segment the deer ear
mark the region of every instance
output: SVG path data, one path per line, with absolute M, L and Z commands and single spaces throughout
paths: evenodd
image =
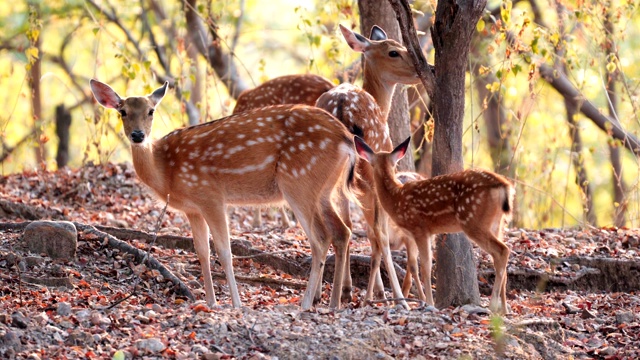
M 385 31 L 383 29 L 376 25 L 374 25 L 371 30 L 370 34 L 369 39 L 372 40 L 378 41 L 387 40 L 387 35 Z
M 356 149 L 357 152 L 360 157 L 368 162 L 371 162 L 372 157 L 374 154 L 373 150 L 369 147 L 363 139 L 358 136 L 354 136 L 354 141 Z
M 154 106 L 158 105 L 165 95 L 168 87 L 168 81 L 166 81 L 163 86 L 157 89 L 151 94 L 147 97 L 153 102 Z
M 391 153 L 391 159 L 394 164 L 395 165 L 398 161 L 404 157 L 410 144 L 411 136 L 409 136 L 406 140 L 397 146 Z
M 103 106 L 107 108 L 117 109 L 122 104 L 122 100 L 118 94 L 108 85 L 94 79 L 90 79 L 90 86 L 96 100 Z
M 355 51 L 360 52 L 364 52 L 365 50 L 370 44 L 369 40 L 357 33 L 353 32 L 342 25 L 339 25 L 341 31 L 346 41 L 351 48 Z

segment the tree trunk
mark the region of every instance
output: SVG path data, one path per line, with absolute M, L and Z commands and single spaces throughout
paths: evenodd
M 28 78 L 29 86 L 31 90 L 31 98 L 33 126 L 36 141 L 35 158 L 38 166 L 44 163 L 46 157 L 44 137 L 42 135 L 42 104 L 40 83 L 41 73 L 41 57 L 42 59 L 41 33 L 31 38 L 31 46 L 37 49 L 38 53 L 38 57 L 34 59 L 30 66 Z M 39 6 L 35 3 L 29 2 L 31 16 L 30 23 L 30 27 L 41 29 L 35 24 L 41 20 L 41 16 Z
M 402 43 L 402 39 L 399 26 L 393 10 L 391 6 L 387 1 L 365 0 L 358 0 L 361 22 L 361 34 L 368 37 L 373 25 L 377 25 L 384 29 L 389 38 Z M 402 85 L 398 85 L 395 90 L 388 118 L 391 139 L 395 146 L 405 140 L 410 134 L 410 122 L 406 89 Z M 414 171 L 413 154 L 409 152 L 398 164 L 398 171 Z
M 584 216 L 587 223 L 594 226 L 597 224 L 597 219 L 593 205 L 593 191 L 587 174 L 587 170 L 584 163 L 584 158 L 582 154 L 583 149 L 582 144 L 580 130 L 575 118 L 578 112 L 577 104 L 567 98 L 564 98 L 566 110 L 567 120 L 570 129 L 571 145 L 571 149 L 570 156 L 576 172 L 576 183 L 581 190 Z M 566 34 L 565 25 L 567 22 L 566 9 L 560 2 L 556 2 L 556 9 L 558 16 L 558 22 L 559 32 L 562 36 L 563 43 L 566 40 Z M 555 67 L 559 69 L 565 76 L 568 74 L 566 65 L 559 60 L 565 56 L 564 47 L 556 47 L 556 58 Z
M 615 142 L 609 141 L 608 144 L 612 169 L 614 196 L 614 225 L 618 227 L 625 226 L 626 220 L 627 202 L 625 198 L 626 189 L 626 185 L 623 178 L 620 154 L 620 148 Z M 618 94 L 616 90 L 616 83 L 619 72 L 617 68 L 612 72 L 607 71 L 605 63 L 604 73 L 607 74 L 606 89 L 609 101 L 608 102 L 609 115 L 612 121 L 620 126 L 617 115 L 618 101 Z M 604 24 L 605 32 L 605 50 L 607 58 L 616 56 L 615 42 L 613 40 L 613 24 L 611 20 L 611 10 L 608 10 L 605 16 Z
M 69 141 L 70 137 L 69 130 L 71 123 L 71 113 L 61 104 L 56 107 L 55 113 L 56 133 L 59 140 L 56 158 L 58 168 L 61 168 L 67 165 L 69 157 Z
M 435 126 L 433 149 L 433 176 L 463 170 L 462 151 L 462 132 L 465 101 L 465 80 L 470 42 L 478 20 L 486 4 L 486 0 L 443 0 L 437 2 L 436 17 L 432 32 L 432 37 L 435 50 L 435 96 L 434 100 Z M 463 234 L 452 234 L 438 239 L 436 250 L 436 289 L 436 307 L 456 306 L 469 303 L 480 303 L 477 273 L 471 244 Z

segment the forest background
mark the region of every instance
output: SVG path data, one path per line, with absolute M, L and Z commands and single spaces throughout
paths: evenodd
M 106 112 L 94 103 L 88 84 L 91 77 L 109 83 L 122 95 L 149 93 L 167 79 L 173 88 L 158 110 L 153 135 L 157 138 L 177 128 L 230 115 L 239 92 L 281 75 L 308 73 L 323 75 L 336 83 L 347 80 L 361 85 L 359 56 L 348 48 L 337 28 L 338 23 L 368 35 L 368 30 L 362 30 L 356 1 L 263 1 L 251 0 L 206 2 L 165 0 L 125 1 L 8 1 L 0 12 L 0 101 L 5 110 L 0 116 L 0 171 L 2 175 L 39 169 L 76 168 L 90 162 L 98 163 L 130 161 L 130 150 L 116 112 Z M 530 228 L 565 227 L 583 225 L 638 227 L 640 219 L 638 148 L 640 67 L 638 62 L 640 43 L 640 15 L 637 1 L 490 1 L 475 30 L 468 64 L 463 143 L 464 168 L 491 168 L 517 181 L 517 216 L 514 226 Z M 429 135 L 433 128 L 429 101 L 424 94 L 419 100 L 416 89 L 401 88 L 402 94 L 408 93 L 417 169 L 428 175 L 430 166 Z M 412 3 L 415 21 L 426 58 L 434 63 L 430 31 L 436 2 L 418 1 Z M 209 41 L 193 41 L 199 37 Z

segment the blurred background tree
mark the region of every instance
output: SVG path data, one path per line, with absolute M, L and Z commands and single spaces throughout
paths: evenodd
M 394 19 L 384 12 L 386 20 L 374 18 L 371 1 L 261 1 L 91 0 L 9 1 L 0 10 L 0 98 L 5 110 L 0 117 L 2 175 L 23 171 L 54 170 L 61 166 L 79 167 L 88 162 L 120 162 L 130 158 L 117 116 L 94 105 L 87 83 L 92 76 L 113 85 L 121 95 L 149 92 L 168 79 L 172 90 L 158 111 L 154 134 L 157 138 L 176 128 L 230 115 L 237 94 L 266 80 L 285 74 L 312 73 L 322 75 L 337 83 L 348 80 L 358 84 L 359 55 L 350 50 L 336 29 L 339 23 L 367 35 L 370 24 Z M 640 61 L 640 15 L 637 1 L 584 1 L 529 0 L 525 1 L 489 1 L 475 29 L 466 68 L 466 82 L 462 150 L 465 168 L 478 167 L 493 169 L 517 180 L 517 226 L 533 228 L 583 225 L 612 226 L 638 226 L 640 210 L 638 153 Z M 432 106 L 428 98 L 416 96 L 422 89 L 400 88 L 397 97 L 407 98 L 411 117 L 392 121 L 400 137 L 415 132 L 415 166 L 423 172 L 430 172 L 430 141 L 433 133 Z M 433 64 L 434 50 L 430 31 L 436 2 L 414 1 L 413 15 L 426 58 Z

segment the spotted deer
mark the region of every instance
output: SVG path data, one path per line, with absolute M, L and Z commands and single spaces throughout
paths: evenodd
M 325 109 L 337 117 L 353 134 L 361 136 L 377 151 L 385 150 L 389 151 L 393 148 L 389 134 L 387 120 L 394 90 L 397 84 L 416 84 L 420 81 L 406 48 L 396 41 L 388 38 L 384 30 L 377 26 L 373 26 L 369 39 L 340 25 L 340 30 L 350 48 L 364 55 L 363 85 L 362 89 L 350 84 L 342 84 L 321 95 L 315 106 Z M 396 276 L 391 254 L 387 232 L 388 216 L 384 213 L 375 193 L 372 167 L 367 162 L 358 161 L 356 169 L 358 176 L 356 183 L 358 198 L 368 226 L 367 235 L 371 244 L 372 251 L 370 275 L 365 300 L 372 300 L 375 291 L 376 297 L 384 297 L 384 289 L 379 268 L 382 260 L 388 272 L 394 297 L 403 298 L 402 291 Z M 350 297 L 350 278 L 347 273 L 344 283 L 343 296 Z
M 402 284 L 402 292 L 404 297 L 408 297 L 412 284 L 412 278 L 415 280 L 417 293 L 419 299 L 425 301 L 426 296 L 421 285 L 418 269 L 418 249 L 410 234 L 396 225 L 394 221 L 390 221 L 388 229 L 389 246 L 391 250 L 400 250 L 403 246 L 406 250 L 407 256 L 406 272 Z M 414 181 L 423 180 L 426 178 L 419 173 L 403 171 L 405 172 L 397 172 L 395 175 L 396 180 L 401 184 L 405 184 Z
M 329 245 L 333 244 L 336 255 L 334 286 L 330 302 L 331 308 L 338 308 L 351 225 L 348 215 L 349 189 L 353 182 L 356 157 L 352 136 L 342 124 L 324 110 L 304 105 L 285 105 L 268 107 L 241 113 L 210 122 L 177 130 L 155 141 L 149 140 L 155 109 L 165 95 L 168 83 L 147 96 L 122 98 L 109 86 L 96 80 L 91 80 L 90 85 L 96 100 L 104 107 L 117 110 L 123 123 L 124 131 L 130 142 L 134 168 L 139 178 L 161 199 L 170 198 L 170 206 L 184 212 L 192 228 L 196 252 L 202 268 L 206 300 L 209 305 L 217 304 L 211 276 L 209 238 L 210 233 L 221 264 L 225 272 L 233 306 L 240 307 L 241 303 L 233 271 L 226 211 L 226 205 L 249 205 L 288 202 L 309 238 L 312 254 L 312 265 L 307 287 L 301 305 L 303 309 L 308 309 L 320 298 L 322 274 Z
M 513 203 L 514 189 L 509 180 L 492 172 L 481 170 L 469 170 L 401 184 L 395 177 L 395 165 L 405 154 L 410 142 L 410 137 L 390 152 L 374 152 L 363 139 L 356 137 L 355 142 L 358 155 L 372 165 L 376 184 L 375 188 L 382 205 L 395 223 L 410 235 L 420 254 L 422 279 L 425 283 L 427 304 L 434 305 L 431 290 L 431 240 L 435 234 L 463 232 L 482 249 L 491 255 L 495 270 L 495 281 L 490 301 L 490 310 L 503 313 L 507 312 L 506 301 L 507 264 L 510 251 L 503 241 L 503 228 L 509 220 Z
M 334 87 L 334 84 L 327 79 L 318 75 L 310 74 L 304 74 L 300 75 L 288 75 L 275 78 L 265 82 L 257 87 L 243 91 L 239 96 L 233 111 L 234 114 L 241 112 L 273 105 L 290 104 L 301 104 L 314 106 L 319 96 Z M 261 207 L 256 207 L 253 212 L 253 226 L 258 227 L 262 226 Z M 284 208 L 280 208 L 282 224 L 287 227 L 291 227 L 292 225 Z

